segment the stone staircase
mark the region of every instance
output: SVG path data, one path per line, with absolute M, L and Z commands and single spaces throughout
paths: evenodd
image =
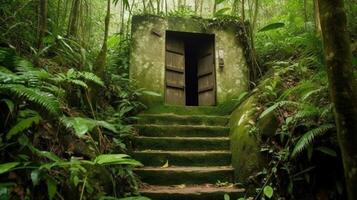
M 144 114 L 139 116 L 137 127 L 139 134 L 134 141 L 134 148 L 133 157 L 143 163 L 145 166 L 135 170 L 144 183 L 140 190 L 140 193 L 155 200 L 194 200 L 198 199 L 211 200 L 216 200 L 223 199 L 224 194 L 229 194 L 234 200 L 241 196 L 245 190 L 232 187 L 220 187 L 216 186 L 217 181 L 231 183 L 233 182 L 233 168 L 230 166 L 231 162 L 231 155 L 229 149 L 229 129 L 227 125 L 229 117 L 223 116 L 202 116 L 196 115 L 188 116 L 169 114 Z

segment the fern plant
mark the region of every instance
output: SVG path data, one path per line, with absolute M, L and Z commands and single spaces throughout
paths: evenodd
M 321 136 L 328 132 L 330 130 L 334 129 L 336 125 L 332 124 L 324 124 L 310 130 L 301 136 L 297 143 L 295 145 L 293 151 L 292 149 L 291 157 L 295 157 L 313 143 L 313 141 L 315 141 L 318 136 Z

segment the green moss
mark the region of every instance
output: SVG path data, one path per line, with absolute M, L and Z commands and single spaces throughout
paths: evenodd
M 167 113 L 171 113 L 179 115 L 230 115 L 231 112 L 235 109 L 239 102 L 236 100 L 231 99 L 233 100 L 227 101 L 216 106 L 184 106 L 162 105 L 158 105 L 149 107 L 147 110 L 143 111 L 143 113 L 148 114 L 156 114 Z
M 265 89 L 265 85 L 276 85 L 273 87 L 278 89 L 281 81 L 280 77 L 275 75 L 274 73 L 270 73 L 258 86 L 246 100 L 233 111 L 230 120 L 230 134 L 232 158 L 232 165 L 235 169 L 235 179 L 240 182 L 245 182 L 248 177 L 262 170 L 266 163 L 260 151 L 260 142 L 262 136 L 269 136 L 274 134 L 278 126 L 278 121 L 273 113 L 258 120 L 260 103 L 260 97 Z M 257 128 L 258 131 L 252 131 L 252 128 Z

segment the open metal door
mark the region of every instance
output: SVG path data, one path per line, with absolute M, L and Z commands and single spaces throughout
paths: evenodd
M 166 48 L 165 71 L 165 100 L 167 104 L 180 105 L 185 105 L 186 101 L 185 94 L 185 50 L 184 41 L 181 39 L 167 35 L 166 42 Z
M 214 43 L 212 42 L 208 42 L 203 45 L 198 54 L 197 72 L 198 82 L 198 105 L 201 106 L 211 106 L 216 104 L 216 100 L 215 91 L 216 89 L 215 76 Z

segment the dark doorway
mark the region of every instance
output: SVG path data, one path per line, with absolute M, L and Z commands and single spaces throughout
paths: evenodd
M 173 104 L 178 104 L 178 103 L 189 106 L 208 105 L 215 105 L 215 85 L 214 62 L 214 34 L 204 34 L 181 32 L 167 31 L 166 34 L 166 103 Z M 181 59 L 183 59 L 183 63 L 181 64 Z M 177 100 L 180 98 L 184 98 L 181 100 Z

